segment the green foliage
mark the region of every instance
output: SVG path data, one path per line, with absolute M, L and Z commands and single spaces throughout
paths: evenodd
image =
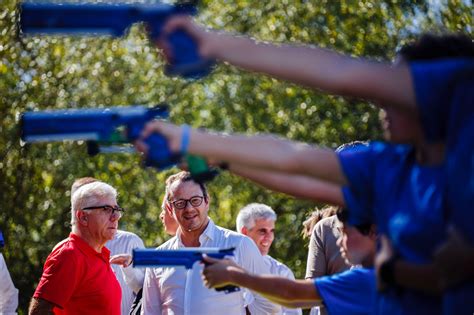
M 69 189 L 75 177 L 94 176 L 115 186 L 120 193 L 120 204 L 129 210 L 121 222 L 121 228 L 140 234 L 148 247 L 161 244 L 166 238 L 158 219 L 165 178 L 176 170 L 161 172 L 141 168 L 139 158 L 129 155 L 87 156 L 84 143 L 63 143 L 24 145 L 20 143 L 18 120 L 20 113 L 29 110 L 93 107 L 140 104 L 151 105 L 165 102 L 171 105 L 171 121 L 223 131 L 253 134 L 263 132 L 275 133 L 287 138 L 334 147 L 352 140 L 376 139 L 380 137 L 376 110 L 361 100 L 343 100 L 261 75 L 244 72 L 227 65 L 221 65 L 211 75 L 200 81 L 192 82 L 163 76 L 163 59 L 146 38 L 143 26 L 133 26 L 128 35 L 120 39 L 81 37 L 21 37 L 17 26 L 18 14 L 15 0 L 3 0 L 0 15 L 0 227 L 4 232 L 7 244 L 3 251 L 16 286 L 20 289 L 20 313 L 24 312 L 41 274 L 43 264 L 52 247 L 69 234 Z M 358 56 L 366 56 L 379 60 L 391 61 L 398 44 L 425 30 L 432 29 L 472 32 L 472 1 L 441 1 L 435 6 L 429 6 L 430 1 L 346 1 L 235 1 L 202 1 L 198 21 L 211 27 L 245 33 L 261 40 L 278 42 L 310 43 Z M 269 204 L 278 212 L 277 238 L 270 254 L 288 264 L 299 278 L 304 276 L 306 248 L 300 237 L 301 223 L 315 205 L 265 190 L 237 177 L 224 173 L 209 185 L 212 199 L 211 216 L 219 225 L 234 229 L 236 212 L 247 203 L 258 202 Z

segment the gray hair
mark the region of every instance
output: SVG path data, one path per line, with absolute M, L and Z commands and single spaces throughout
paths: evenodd
M 71 191 L 70 196 L 72 197 L 77 190 L 84 185 L 94 182 L 99 181 L 98 179 L 91 177 L 83 177 L 75 180 L 71 187 Z
M 74 224 L 76 220 L 75 216 L 75 212 L 84 208 L 97 205 L 98 200 L 107 197 L 111 197 L 116 199 L 117 195 L 116 189 L 109 185 L 105 183 L 99 181 L 95 181 L 81 186 L 75 190 L 71 197 L 71 224 Z
M 277 216 L 273 209 L 267 205 L 259 203 L 251 203 L 244 207 L 240 210 L 236 220 L 237 232 L 241 233 L 243 227 L 246 227 L 248 229 L 252 229 L 255 225 L 255 221 L 261 219 L 276 221 Z

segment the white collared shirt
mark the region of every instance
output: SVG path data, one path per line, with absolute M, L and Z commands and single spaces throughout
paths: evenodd
M 110 264 L 119 282 L 122 291 L 121 314 L 126 315 L 130 313 L 131 306 L 136 296 L 136 293 L 142 288 L 144 277 L 144 269 L 138 268 L 134 268 L 131 266 L 124 268 L 115 264 Z M 111 256 L 119 254 L 132 254 L 132 250 L 136 248 L 144 248 L 144 243 L 136 234 L 126 231 L 118 230 L 114 238 L 106 243 L 106 247 L 110 250 Z
M 265 257 L 264 255 L 265 262 L 269 265 L 270 273 L 274 275 L 276 275 L 288 278 L 288 279 L 295 280 L 294 274 L 293 273 L 291 269 L 284 264 L 278 261 L 272 257 L 268 255 L 266 255 Z M 301 315 L 303 311 L 299 308 L 294 309 L 290 308 L 281 307 L 281 313 L 279 314 L 286 315 Z
M 13 283 L 8 270 L 2 254 L 0 252 L 0 314 L 9 315 L 16 314 L 16 310 L 18 306 L 18 291 L 15 287 Z
M 234 315 L 245 315 L 246 301 L 252 301 L 244 296 L 248 294 L 253 295 L 253 300 L 248 306 L 251 314 L 278 314 L 279 307 L 260 296 L 243 289 L 239 291 L 227 294 L 223 292 L 218 292 L 213 289 L 208 289 L 204 286 L 201 276 L 203 265 L 199 263 L 195 263 L 188 273 L 184 267 L 147 268 L 143 289 L 143 299 L 142 314 L 155 314 L 178 315 L 182 314 L 203 315 L 217 314 Z M 255 274 L 269 274 L 269 269 L 254 242 L 249 238 L 233 231 L 216 226 L 210 218 L 209 223 L 199 238 L 200 247 L 211 247 L 224 249 L 235 247 L 233 259 L 246 270 Z M 165 242 L 157 249 L 174 249 L 185 248 L 178 235 Z

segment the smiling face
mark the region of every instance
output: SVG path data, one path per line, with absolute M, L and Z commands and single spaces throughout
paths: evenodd
M 257 219 L 254 226 L 250 230 L 245 227 L 242 228 L 242 234 L 249 236 L 256 244 L 260 251 L 262 255 L 267 255 L 273 242 L 274 238 L 275 225 L 275 221 L 270 219 Z
M 193 181 L 175 181 L 169 188 L 170 197 L 169 204 L 171 205 L 173 216 L 176 221 L 183 232 L 202 232 L 208 224 L 209 196 L 204 196 L 200 186 Z M 202 202 L 197 206 L 193 206 L 189 200 L 193 199 L 193 197 L 203 197 Z M 184 209 L 178 209 L 175 205 L 178 201 L 182 201 L 186 201 Z

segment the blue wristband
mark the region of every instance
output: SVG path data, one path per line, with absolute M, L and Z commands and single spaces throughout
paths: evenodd
M 181 144 L 181 154 L 184 155 L 187 153 L 189 145 L 190 139 L 191 128 L 189 125 L 185 124 L 184 123 L 181 127 L 182 131 Z

